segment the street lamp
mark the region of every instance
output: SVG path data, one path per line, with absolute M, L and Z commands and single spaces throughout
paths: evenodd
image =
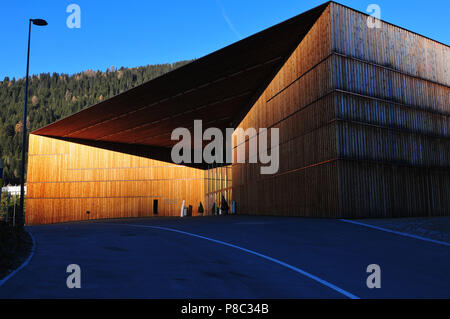
M 27 111 L 28 89 L 29 66 L 30 44 L 31 28 L 31 24 L 39 26 L 46 26 L 47 22 L 42 19 L 29 19 L 28 49 L 27 54 L 26 81 L 25 79 L 25 91 L 24 112 L 23 116 L 22 137 L 22 150 L 21 173 L 21 178 L 20 209 L 18 219 L 18 225 L 23 226 L 24 224 L 24 183 L 25 177 L 24 179 L 25 171 L 25 150 L 26 136 L 27 126 L 26 128 L 27 120 Z

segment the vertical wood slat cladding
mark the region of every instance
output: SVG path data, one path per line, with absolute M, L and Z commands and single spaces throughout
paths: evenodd
M 332 42 L 332 50 L 355 58 L 389 67 L 407 74 L 450 86 L 450 51 L 447 46 L 440 43 L 388 23 L 381 21 L 381 28 L 367 28 L 367 15 L 334 3 L 330 3 L 333 33 Z M 414 93 L 409 90 L 409 94 Z
M 204 178 L 205 202 L 203 202 L 204 209 L 206 215 L 212 215 L 212 209 L 214 202 L 218 208 L 221 204 L 222 197 L 223 195 L 229 205 L 231 208 L 232 194 L 232 166 L 230 165 L 218 167 L 215 167 L 215 165 L 211 165 L 204 173 Z
M 450 191 L 450 169 L 418 167 L 379 162 L 370 162 L 350 160 L 341 160 L 338 162 L 340 179 L 342 217 L 349 218 L 409 217 L 430 216 L 448 216 L 450 209 L 449 205 Z
M 356 95 L 349 92 L 337 92 L 338 96 L 338 102 L 336 105 L 336 114 L 337 118 L 366 123 L 377 126 L 381 126 L 392 129 L 401 129 L 405 131 L 440 137 L 450 137 L 450 121 L 448 121 L 448 115 L 420 108 L 415 108 L 404 104 L 396 103 L 391 101 Z
M 41 136 L 30 135 L 26 207 L 26 224 L 40 224 L 62 222 L 92 218 L 108 218 L 153 216 L 153 200 L 158 200 L 158 216 L 179 216 L 182 202 L 185 199 L 185 205 L 191 205 L 196 208 L 203 199 L 203 170 L 186 167 L 131 155 Z M 85 211 L 90 211 L 89 217 Z
M 392 101 L 398 103 L 425 110 L 429 110 L 441 114 L 450 115 L 450 91 L 448 86 L 443 85 L 412 77 L 406 74 L 396 72 L 376 65 L 372 65 L 346 57 L 333 55 L 334 77 L 334 82 L 335 88 L 364 95 Z
M 237 202 L 238 213 L 261 215 L 277 215 L 294 216 L 317 217 L 328 217 L 333 218 L 340 217 L 338 209 L 339 200 L 338 195 L 338 178 L 337 161 L 330 161 L 330 162 L 309 166 L 286 172 L 285 174 L 268 175 L 260 178 L 252 178 L 247 182 L 236 186 L 233 180 L 233 200 Z M 242 169 L 248 169 L 236 165 L 236 169 L 239 174 Z M 244 165 L 250 166 L 253 164 L 245 164 Z
M 333 39 L 333 51 L 338 53 L 333 56 L 333 81 L 335 89 L 339 90 L 336 107 L 339 168 L 340 210 L 342 216 L 347 218 L 437 216 L 450 214 L 450 119 L 450 74 L 449 70 L 450 48 L 437 42 L 383 22 L 380 28 L 369 29 L 366 24 L 367 16 L 336 4 L 331 4 Z
M 450 214 L 450 138 L 450 96 L 449 47 L 384 22 L 381 29 L 368 29 L 367 16 L 337 4 L 331 3 L 270 84 L 238 127 L 245 129 L 251 127 L 278 127 L 280 131 L 280 171 L 273 176 L 259 175 L 260 164 L 233 164 L 233 199 L 238 202 L 239 211 L 250 214 L 274 214 L 321 217 L 347 217 L 352 218 L 445 215 Z
M 243 129 L 252 128 L 280 128 L 280 167 L 278 173 L 273 175 L 260 175 L 260 164 L 252 163 L 241 164 L 234 162 L 232 171 L 233 177 L 233 200 L 237 201 L 238 212 L 250 214 L 275 214 L 296 216 L 300 215 L 313 217 L 338 216 L 338 177 L 335 159 L 337 154 L 334 97 L 331 93 L 332 87 L 331 41 L 330 8 L 327 8 L 289 58 L 238 127 Z M 248 139 L 246 145 L 246 158 L 248 159 Z

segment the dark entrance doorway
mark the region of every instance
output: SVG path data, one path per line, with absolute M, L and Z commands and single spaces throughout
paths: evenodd
M 158 201 L 156 198 L 153 202 L 153 212 L 155 215 L 158 214 Z

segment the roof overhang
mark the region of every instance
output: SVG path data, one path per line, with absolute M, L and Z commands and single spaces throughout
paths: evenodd
M 223 130 L 228 127 L 236 127 L 316 21 L 329 4 L 328 2 L 313 9 L 219 50 L 168 73 L 37 130 L 33 134 L 83 142 L 92 145 L 109 145 L 114 148 L 131 149 L 121 144 L 136 145 L 136 150 L 146 146 L 160 148 L 169 148 L 177 142 L 170 139 L 172 131 L 178 127 L 193 128 L 194 120 L 199 119 L 203 121 L 203 128 L 216 127 Z

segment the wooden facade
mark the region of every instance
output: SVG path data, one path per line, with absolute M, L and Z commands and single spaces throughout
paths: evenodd
M 200 201 L 203 201 L 204 188 L 203 179 L 204 170 L 177 165 L 127 154 L 42 136 L 30 135 L 26 207 L 26 224 L 39 224 L 103 218 L 110 218 L 156 216 L 180 216 L 182 201 L 185 200 L 185 206 L 192 205 L 195 215 Z M 157 200 L 157 212 L 153 211 Z
M 198 60 L 194 63 L 34 132 L 30 139 L 26 211 L 26 222 L 32 224 L 99 218 L 154 216 L 154 200 L 158 200 L 158 216 L 179 216 L 182 199 L 196 211 L 200 200 L 209 214 L 214 201 L 218 203 L 222 195 L 236 202 L 237 212 L 244 214 L 348 218 L 450 215 L 450 47 L 382 21 L 381 28 L 367 28 L 367 15 L 333 2 L 330 2 Z M 260 175 L 261 164 L 239 163 L 221 167 L 205 165 L 197 168 L 176 165 L 153 158 L 151 150 L 141 157 L 142 148 L 153 146 L 170 148 L 173 143 L 170 139 L 171 129 L 180 126 L 192 128 L 193 119 L 203 119 L 207 127 L 279 128 L 279 171 L 271 175 Z M 96 146 L 101 141 L 124 146 L 139 145 L 141 151 L 131 154 Z M 88 145 L 66 140 L 68 138 L 83 139 L 94 144 Z M 247 152 L 249 141 L 258 136 L 251 136 L 245 141 Z
M 280 128 L 280 173 L 270 176 L 259 175 L 259 164 L 233 164 L 233 197 L 239 204 L 240 209 L 249 214 L 277 214 L 294 216 L 351 218 L 450 215 L 450 87 L 450 47 L 384 22 L 379 29 L 367 28 L 367 15 L 331 2 L 238 127 L 250 127 Z
M 336 109 L 339 167 L 340 209 L 342 217 L 405 217 L 450 215 L 450 47 L 384 22 L 379 29 L 370 29 L 366 27 L 367 16 L 348 8 L 332 4 L 333 45 L 333 86 L 336 93 Z
M 261 128 L 279 128 L 279 149 L 280 165 L 278 173 L 271 175 L 260 175 L 260 163 L 233 164 L 233 198 L 238 203 L 239 211 L 251 214 L 275 214 L 294 216 L 320 217 L 324 216 L 339 217 L 339 192 L 338 185 L 336 124 L 335 117 L 335 98 L 332 92 L 332 70 L 331 41 L 332 37 L 331 14 L 331 7 L 327 7 L 246 116 L 239 126 L 245 130 L 252 127 Z

